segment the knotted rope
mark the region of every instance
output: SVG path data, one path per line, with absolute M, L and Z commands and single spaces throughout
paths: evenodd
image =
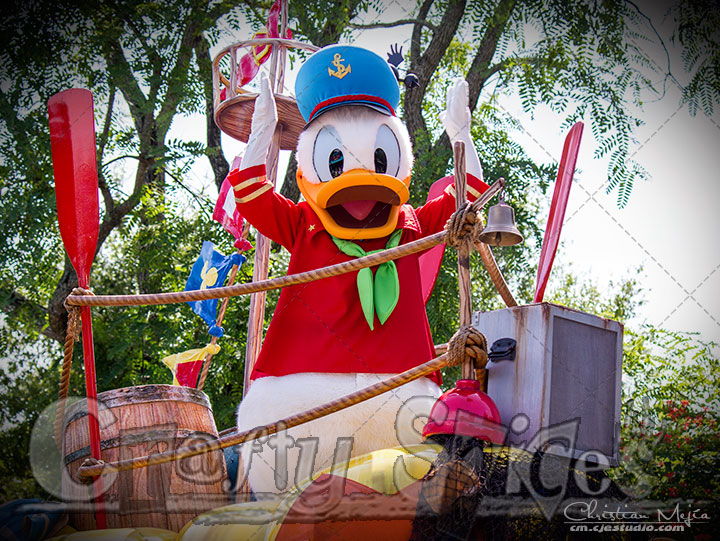
M 467 360 L 472 360 L 476 370 L 484 369 L 488 360 L 487 349 L 487 342 L 485 336 L 472 326 L 468 325 L 460 328 L 453 336 L 448 343 L 448 366 L 456 366 Z
M 471 251 L 483 229 L 482 221 L 478 214 L 477 210 L 471 202 L 467 202 L 452 215 L 445 226 L 446 238 L 446 244 L 460 251 L 468 253 Z
M 458 330 L 449 343 L 448 352 L 425 363 L 399 374 L 391 376 L 374 384 L 327 403 L 267 425 L 229 435 L 218 439 L 155 454 L 111 463 L 89 459 L 79 468 L 78 475 L 82 478 L 94 477 L 114 472 L 125 471 L 165 463 L 203 454 L 246 442 L 306 423 L 363 402 L 448 366 L 454 366 L 462 362 L 467 357 L 473 359 L 477 366 L 484 367 L 487 360 L 487 349 L 485 337 L 473 327 L 467 326 Z
M 425 251 L 439 244 L 446 242 L 447 232 L 443 231 L 384 251 L 337 264 L 296 274 L 270 279 L 209 289 L 173 292 L 132 295 L 95 295 L 91 296 L 70 294 L 65 302 L 72 306 L 130 306 L 167 304 L 220 298 L 262 292 L 305 283 L 359 270 L 363 268 L 376 266 L 387 261 L 394 260 L 413 254 Z M 481 208 L 504 187 L 504 181 L 499 180 L 492 185 L 477 199 L 470 206 L 475 212 Z
M 80 307 L 68 304 L 67 298 L 63 304 L 68 313 L 68 317 L 65 342 L 64 343 L 64 353 L 58 398 L 58 404 L 54 427 L 55 442 L 59 449 L 61 449 L 62 443 L 62 432 L 65 409 L 65 400 L 68 395 L 71 367 L 74 347 L 74 343 L 79 340 L 81 332 Z M 72 289 L 71 295 L 84 296 L 89 295 L 93 295 L 92 291 L 79 287 Z
M 474 249 L 478 251 L 482 261 L 499 293 L 508 307 L 517 306 L 517 302 L 510 291 L 489 246 L 478 240 L 484 228 L 479 212 L 480 207 L 475 202 L 467 203 L 453 214 L 445 226 L 446 236 L 446 244 L 458 250 L 461 255 L 468 254 Z M 499 184 L 504 185 L 504 179 L 499 179 L 495 185 Z

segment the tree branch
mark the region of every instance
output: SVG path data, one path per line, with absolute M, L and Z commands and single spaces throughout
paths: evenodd
M 127 16 L 127 12 L 122 11 L 116 2 L 109 2 L 119 20 L 125 23 L 147 56 L 148 60 L 150 60 L 153 66 L 162 65 L 162 59 L 156 50 L 148 46 L 145 39 L 146 37 L 138 28 L 132 19 Z
M 410 24 L 425 26 L 433 32 L 437 30 L 436 26 L 422 19 L 401 19 L 393 22 L 382 22 L 363 24 L 348 23 L 348 27 L 355 29 L 387 28 Z
M 104 121 L 103 129 L 100 136 L 97 153 L 97 163 L 102 164 L 103 157 L 109 134 L 112 117 L 112 113 L 116 90 L 116 86 L 111 86 L 108 101 L 108 105 Z M 102 194 L 107 214 L 115 207 L 115 203 L 106 181 L 102 165 L 99 169 L 98 182 L 99 188 Z
M 207 20 L 214 22 L 227 12 L 239 5 L 236 0 L 223 0 L 223 1 L 209 8 L 206 14 Z M 262 17 L 258 12 L 258 8 L 262 6 L 260 3 L 249 0 L 244 0 L 241 4 L 243 8 L 250 9 L 256 17 L 258 21 L 262 21 Z
M 21 321 L 28 318 L 34 322 L 32 325 L 38 333 L 42 334 L 50 339 L 62 342 L 64 338 L 62 333 L 58 335 L 48 324 L 48 308 L 41 305 L 29 299 L 17 291 L 3 288 L 0 292 L 3 299 L 0 310 L 12 318 Z
M 657 99 L 660 100 L 665 96 L 667 90 L 666 85 L 668 77 L 684 92 L 685 88 L 672 73 L 670 55 L 664 40 L 656 28 L 649 16 L 642 12 L 638 5 L 629 0 L 625 0 L 625 2 L 635 9 L 640 16 L 644 18 L 657 38 L 665 54 L 667 66 L 667 72 L 663 82 L 663 94 Z
M 509 63 L 509 58 L 490 66 L 490 64 L 495 54 L 500 37 L 504 31 L 516 4 L 517 0 L 501 0 L 497 5 L 478 47 L 466 77 L 469 89 L 469 108 L 472 113 L 476 109 L 479 96 L 488 78 L 493 74 L 506 67 Z M 445 132 L 433 143 L 430 153 L 435 156 L 446 156 L 450 159 L 451 151 L 449 138 Z
M 195 48 L 195 55 L 204 90 L 206 123 L 207 157 L 214 173 L 215 181 L 218 191 L 220 190 L 222 183 L 229 171 L 229 165 L 222 152 L 221 143 L 221 131 L 215 123 L 214 118 L 214 110 L 212 80 L 212 62 L 209 50 L 209 44 L 204 37 Z
M 424 118 L 422 106 L 425 93 L 431 77 L 437 68 L 453 38 L 463 16 L 466 3 L 465 0 L 451 0 L 448 4 L 438 28 L 424 52 L 419 54 L 420 49 L 421 25 L 416 24 L 414 29 L 411 48 L 414 52 L 411 56 L 410 70 L 418 76 L 419 87 L 405 92 L 403 107 L 406 125 L 413 145 L 414 153 L 417 158 L 429 150 L 429 142 L 421 147 L 419 138 L 417 136 L 419 132 L 427 133 L 427 125 Z M 426 0 L 421 7 L 420 19 L 425 18 L 430 7 L 430 0 Z
M 163 168 L 164 172 L 168 175 L 174 180 L 175 180 L 178 185 L 191 195 L 196 202 L 201 206 L 207 203 L 207 201 L 203 201 L 201 197 L 184 184 L 183 179 L 179 177 L 171 172 L 167 168 Z
M 423 26 L 422 24 L 416 23 L 413 29 L 411 40 L 410 57 L 411 62 L 414 63 L 420 57 L 421 37 Z M 424 0 L 424 1 L 419 10 L 417 20 L 419 21 L 424 20 L 425 21 L 434 0 Z
M 196 13 L 193 7 L 186 19 L 186 25 L 183 31 L 174 65 L 167 76 L 167 90 L 163 104 L 156 120 L 159 140 L 163 141 L 177 109 L 178 104 L 185 94 L 185 86 L 187 79 L 189 65 L 195 48 L 203 41 L 202 32 L 199 22 L 205 20 L 204 15 Z
M 439 31 L 435 32 L 429 44 L 418 60 L 415 73 L 423 76 L 420 83 L 422 88 L 423 82 L 427 85 L 429 77 L 436 69 L 442 59 L 456 32 L 463 15 L 466 3 L 466 0 L 451 0 L 438 26 Z
M 363 0 L 344 0 L 340 2 L 331 3 L 324 11 L 311 12 L 311 8 L 300 3 L 290 3 L 290 17 L 298 21 L 298 31 L 305 36 L 310 42 L 319 47 L 336 43 L 342 35 L 348 24 L 357 14 L 358 8 L 363 4 Z M 314 8 L 319 7 L 314 4 Z
M 56 337 L 55 339 L 62 343 L 66 333 L 68 314 L 64 304 L 65 299 L 70 293 L 74 287 L 77 287 L 78 283 L 77 275 L 67 255 L 65 255 L 63 273 L 52 295 L 48 304 L 47 315 L 47 320 L 50 330 Z
M 140 160 L 141 158 L 140 156 L 136 155 L 129 155 L 125 154 L 127 155 L 123 155 L 117 156 L 115 157 L 103 164 L 103 167 L 106 167 L 111 164 L 117 161 L 124 159 L 133 159 Z
M 147 99 L 143 93 L 122 50 L 122 47 L 117 40 L 108 40 L 105 44 L 105 56 L 107 64 L 112 67 L 109 71 L 112 84 L 119 88 L 124 98 L 127 103 L 134 121 L 136 129 L 140 138 L 150 127 L 145 125 L 146 121 Z
M 488 77 L 493 73 L 489 68 L 496 51 L 499 40 L 516 6 L 517 0 L 501 0 L 497 5 L 483 36 L 469 70 L 466 78 L 469 88 L 469 106 L 471 111 L 475 110 L 479 96 Z M 500 70 L 503 66 L 497 63 L 493 68 Z

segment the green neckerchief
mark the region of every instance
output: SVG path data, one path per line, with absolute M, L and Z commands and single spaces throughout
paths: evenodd
M 372 331 L 375 311 L 382 326 L 396 307 L 399 297 L 399 281 L 397 269 L 394 261 L 388 261 L 379 265 L 373 282 L 373 274 L 370 268 L 365 268 L 358 271 L 357 278 L 357 287 L 362 308 L 366 321 Z M 386 249 L 397 247 L 403 230 L 397 229 L 390 237 L 385 248 L 367 252 L 354 242 L 337 238 L 332 235 L 332 240 L 345 255 L 359 257 L 380 252 Z

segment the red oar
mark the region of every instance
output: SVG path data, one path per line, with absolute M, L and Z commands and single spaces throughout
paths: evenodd
M 553 263 L 559 240 L 574 173 L 584 124 L 578 121 L 570 130 L 565 140 L 562 156 L 558 171 L 545 234 L 539 260 L 534 301 L 536 303 L 542 302 L 546 286 Z
M 93 101 L 91 92 L 84 89 L 68 89 L 52 96 L 48 103 L 49 121 L 59 227 L 65 248 L 77 274 L 80 287 L 89 288 L 89 275 L 97 244 L 99 224 L 99 208 Z M 101 459 L 96 380 L 90 307 L 82 307 L 81 314 L 84 361 L 91 456 L 97 459 Z M 103 492 L 102 479 L 98 478 L 94 484 L 96 507 L 96 526 L 102 530 L 107 526 L 102 497 Z

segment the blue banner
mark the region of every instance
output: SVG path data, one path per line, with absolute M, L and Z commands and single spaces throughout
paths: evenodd
M 193 266 L 185 287 L 185 291 L 217 288 L 223 285 L 228 274 L 233 265 L 242 265 L 246 258 L 238 253 L 226 256 L 215 250 L 212 242 L 204 241 L 199 257 Z M 209 333 L 214 336 L 223 337 L 223 330 L 216 325 L 216 318 L 218 299 L 210 299 L 201 301 L 189 301 L 188 303 L 194 312 L 204 320 L 209 326 Z

